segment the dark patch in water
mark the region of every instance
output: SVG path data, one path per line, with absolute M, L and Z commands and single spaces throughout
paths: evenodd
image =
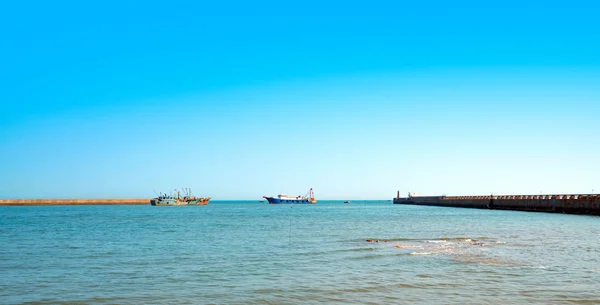
M 349 249 L 335 250 L 334 252 L 342 253 L 345 252 L 359 252 L 372 251 L 377 249 L 370 247 L 366 248 L 361 248 Z

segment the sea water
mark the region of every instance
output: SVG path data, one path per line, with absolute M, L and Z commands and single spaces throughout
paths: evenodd
M 522 304 L 600 303 L 600 242 L 600 217 L 589 216 L 490 210 L 394 205 L 389 201 L 352 201 L 349 205 L 339 201 L 320 201 L 314 205 L 272 205 L 255 201 L 212 201 L 206 206 L 154 207 L 149 205 L 59 206 L 0 207 L 0 303 L 5 304 L 289 304 L 337 303 L 342 304 Z

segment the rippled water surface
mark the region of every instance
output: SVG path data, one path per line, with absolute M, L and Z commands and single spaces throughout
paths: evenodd
M 254 201 L 242 202 L 211 202 L 208 206 L 184 207 L 158 207 L 133 205 L 111 206 L 62 206 L 0 207 L 0 304 L 34 303 L 107 304 L 301 304 L 324 303 L 363 304 L 507 304 L 516 303 L 561 304 L 565 303 L 600 304 L 600 242 L 600 217 L 573 215 L 394 205 L 388 201 L 354 201 L 350 204 L 333 201 L 321 201 L 315 205 L 271 205 Z

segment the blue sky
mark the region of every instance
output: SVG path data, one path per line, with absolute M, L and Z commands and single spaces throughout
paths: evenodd
M 397 191 L 430 194 L 590 193 L 599 192 L 600 38 L 599 3 L 592 1 L 460 1 L 380 2 L 318 1 L 221 1 L 217 4 L 177 1 L 151 2 L 11 1 L 0 5 L 0 111 L 4 114 L 0 126 L 0 198 L 147 197 L 184 186 L 216 199 L 255 199 L 279 193 L 303 194 L 313 186 L 318 199 L 391 199 Z

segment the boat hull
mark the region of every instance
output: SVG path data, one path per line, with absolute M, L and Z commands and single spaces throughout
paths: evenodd
M 298 199 L 282 199 L 274 197 L 263 197 L 271 204 L 315 204 L 317 200 L 308 198 Z
M 210 198 L 204 198 L 202 199 L 192 200 L 182 201 L 184 200 L 168 199 L 152 199 L 151 201 L 151 205 L 154 206 L 188 206 L 207 205 L 210 200 Z

